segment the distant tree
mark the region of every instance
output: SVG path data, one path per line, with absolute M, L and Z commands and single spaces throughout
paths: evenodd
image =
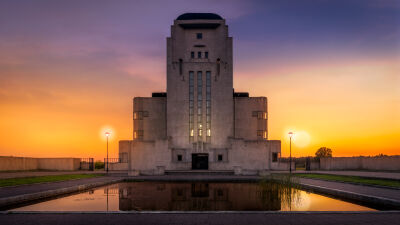
M 332 157 L 332 150 L 330 148 L 324 147 L 319 148 L 316 152 L 315 155 L 316 158 L 331 157 Z

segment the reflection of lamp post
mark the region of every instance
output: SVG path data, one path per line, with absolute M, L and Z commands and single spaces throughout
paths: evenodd
M 106 202 L 107 206 L 107 213 L 109 210 L 109 206 L 107 205 L 109 205 L 108 201 L 109 203 L 108 194 L 109 196 L 108 189 L 109 191 L 108 186 L 106 190 L 107 192 L 107 204 Z
M 293 132 L 289 132 L 288 135 L 289 133 L 290 141 L 290 175 L 292 171 L 292 164 L 291 149 L 291 141 L 293 134 Z
M 105 133 L 107 140 L 107 158 L 106 159 L 107 161 L 106 170 L 108 174 L 108 168 L 109 170 L 108 165 L 108 159 L 109 161 L 108 156 L 108 138 L 110 134 L 109 132 L 105 132 Z

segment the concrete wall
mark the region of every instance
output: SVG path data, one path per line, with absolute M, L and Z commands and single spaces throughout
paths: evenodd
M 270 164 L 272 152 L 276 152 L 280 153 L 281 141 L 249 141 L 241 139 L 230 139 L 231 148 L 219 149 L 215 148 L 200 152 L 209 154 L 209 170 L 227 170 L 236 171 L 237 175 L 253 174 L 257 174 L 263 171 L 272 169 Z M 120 152 L 129 152 L 130 163 L 128 165 L 128 170 L 137 174 L 150 175 L 162 174 L 166 170 L 191 170 L 191 161 L 192 149 L 171 149 L 168 144 L 169 140 L 145 141 L 137 141 L 120 141 Z M 176 159 L 177 154 L 181 154 L 183 159 L 180 163 Z M 218 162 L 217 158 L 218 154 L 223 155 L 223 160 Z M 120 170 L 110 166 L 110 170 Z
M 283 162 L 277 161 L 279 162 L 271 162 L 271 170 L 280 171 L 289 171 L 290 169 L 290 163 L 288 162 Z M 292 165 L 292 171 L 296 170 L 295 169 L 295 163 L 293 160 Z
M 396 171 L 400 171 L 400 156 L 385 156 L 381 157 L 344 157 L 322 158 L 320 160 L 320 169 L 323 170 L 379 170 Z
M 127 171 L 128 169 L 128 163 L 109 163 L 109 170 L 114 171 Z
M 267 127 L 267 118 L 264 118 L 264 113 L 267 113 L 267 97 L 234 97 L 234 104 L 235 108 L 234 115 L 235 119 L 234 124 L 235 131 L 234 138 L 242 138 L 248 140 L 260 140 L 268 138 Z M 261 131 L 261 136 L 258 136 L 258 131 Z M 258 117 L 258 111 L 261 115 L 261 118 Z
M 39 158 L 17 157 L 6 157 L 0 156 L 0 171 L 12 171 L 35 170 L 78 170 L 80 167 L 80 158 Z
M 157 139 L 161 139 L 166 137 L 166 97 L 135 97 L 133 101 L 133 107 L 134 115 L 133 126 L 134 130 L 133 139 L 138 139 L 142 138 L 142 140 L 147 141 L 152 141 Z M 139 136 L 139 132 L 144 132 L 142 137 Z

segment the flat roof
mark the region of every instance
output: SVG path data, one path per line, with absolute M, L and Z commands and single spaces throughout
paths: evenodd
M 178 16 L 176 20 L 223 20 L 223 19 L 220 15 L 213 13 L 185 13 Z

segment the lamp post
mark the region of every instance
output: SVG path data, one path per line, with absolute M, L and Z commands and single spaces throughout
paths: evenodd
M 105 133 L 107 140 L 107 156 L 106 161 L 107 161 L 106 165 L 107 163 L 106 167 L 106 171 L 108 174 L 108 168 L 109 170 L 108 165 L 108 159 L 109 161 L 108 156 L 108 138 L 110 134 L 109 132 L 105 132 Z
M 291 141 L 293 134 L 293 132 L 289 132 L 288 135 L 289 133 L 290 141 L 290 168 L 289 166 L 290 170 L 290 175 L 292 171 L 292 164 L 291 149 Z

